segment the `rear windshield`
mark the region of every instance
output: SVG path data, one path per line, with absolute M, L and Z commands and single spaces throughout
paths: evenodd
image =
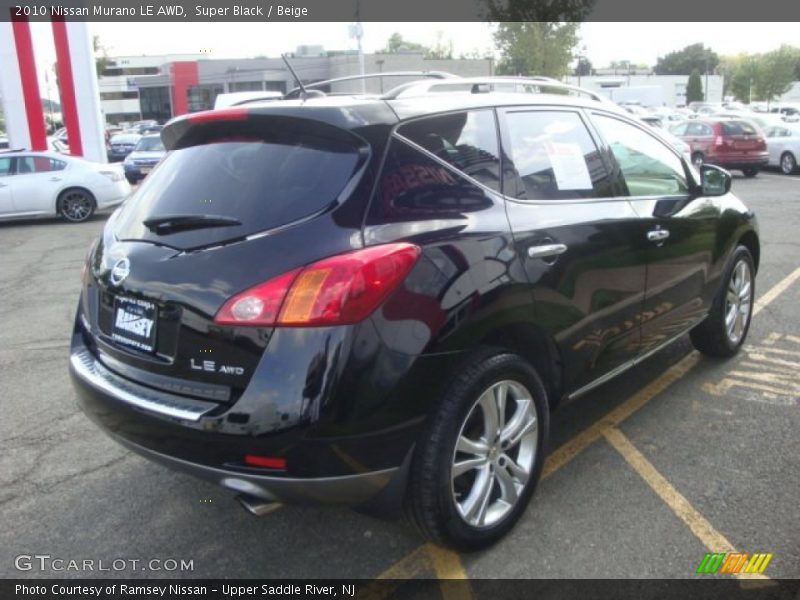
M 160 137 L 155 136 L 151 137 L 142 138 L 138 143 L 135 149 L 136 151 L 145 152 L 155 152 L 164 151 L 165 149 Z
M 723 135 L 757 135 L 757 130 L 753 125 L 745 121 L 731 121 L 727 122 L 721 122 Z
M 269 141 L 258 139 L 219 141 L 172 151 L 148 177 L 134 195 L 126 202 L 116 220 L 115 233 L 120 240 L 147 240 L 183 249 L 216 244 L 287 224 L 322 210 L 333 203 L 354 173 L 359 161 L 359 150 L 348 140 L 309 136 L 303 139 Z M 144 225 L 144 221 L 173 216 L 190 216 L 204 215 L 238 220 L 241 224 L 207 227 L 197 229 L 153 232 Z

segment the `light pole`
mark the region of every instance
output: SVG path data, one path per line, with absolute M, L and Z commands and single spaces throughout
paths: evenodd
M 385 60 L 383 59 L 377 59 L 376 62 L 378 69 L 379 73 L 383 73 L 383 67 Z M 379 76 L 379 80 L 380 92 L 382 95 L 384 90 L 383 85 L 383 78 Z
M 581 79 L 583 67 L 583 61 L 586 57 L 586 47 L 584 44 L 580 49 L 577 57 L 578 61 L 577 66 L 577 84 L 579 88 L 581 84 Z

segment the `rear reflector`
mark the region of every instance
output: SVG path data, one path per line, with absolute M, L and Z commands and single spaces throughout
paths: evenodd
M 229 299 L 218 312 L 214 322 L 221 324 L 263 326 L 308 326 L 353 324 L 361 321 L 371 314 L 406 277 L 416 262 L 421 251 L 417 246 L 405 243 L 398 243 L 372 247 L 331 257 L 277 277 L 249 289 Z
M 239 107 L 233 108 L 204 111 L 190 114 L 188 118 L 191 123 L 199 123 L 215 121 L 232 121 L 245 120 L 249 117 L 247 108 Z
M 286 469 L 286 459 L 281 457 L 268 457 L 256 455 L 245 455 L 244 459 L 244 463 L 249 466 L 274 469 Z

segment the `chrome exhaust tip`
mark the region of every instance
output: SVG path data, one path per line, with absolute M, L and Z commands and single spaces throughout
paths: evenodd
M 240 494 L 236 496 L 236 499 L 247 512 L 257 517 L 261 517 L 279 508 L 281 504 L 265 500 L 252 496 Z

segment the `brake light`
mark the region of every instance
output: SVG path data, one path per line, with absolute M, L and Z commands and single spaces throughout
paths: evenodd
M 199 123 L 215 121 L 229 121 L 246 120 L 248 117 L 248 109 L 243 107 L 235 107 L 233 108 L 223 109 L 203 111 L 195 113 L 191 113 L 188 117 L 189 121 L 193 123 Z
M 286 469 L 286 459 L 281 457 L 269 457 L 257 455 L 245 455 L 244 459 L 244 463 L 249 466 L 274 469 Z
M 715 146 L 719 146 L 717 147 L 724 145 L 724 140 L 723 136 L 716 136 L 715 141 Z
M 297 326 L 336 325 L 357 323 L 371 314 L 406 277 L 416 262 L 421 251 L 417 246 L 405 243 L 399 243 L 372 247 L 331 257 L 277 277 L 244 291 L 229 299 L 215 317 L 215 323 L 224 324 L 262 326 Z

